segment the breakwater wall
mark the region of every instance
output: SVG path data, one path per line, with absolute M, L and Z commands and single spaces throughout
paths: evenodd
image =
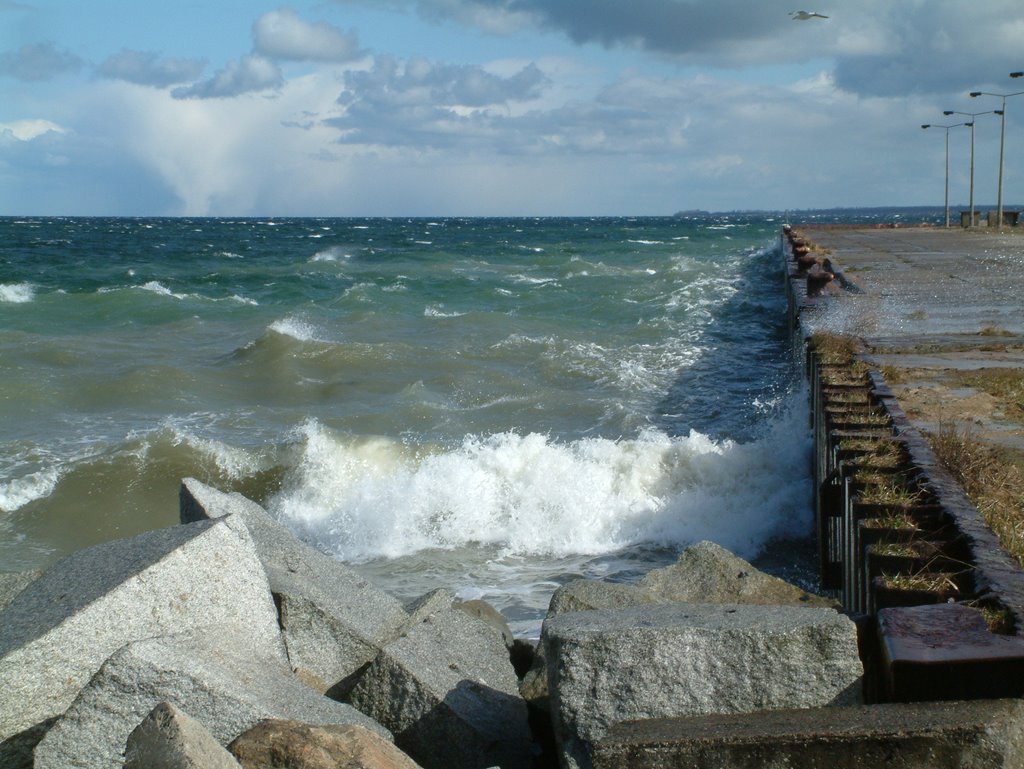
M 896 702 L 1014 697 L 1024 695 L 1024 574 L 1016 560 L 1005 551 L 979 511 L 937 457 L 927 439 L 910 423 L 880 370 L 872 365 L 860 338 L 820 331 L 829 325 L 821 322 L 836 294 L 857 289 L 845 281 L 833 258 L 816 255 L 810 240 L 787 226 L 781 235 L 791 325 L 795 343 L 805 348 L 814 441 L 813 463 L 815 535 L 818 543 L 821 586 L 834 594 L 860 624 L 868 700 Z

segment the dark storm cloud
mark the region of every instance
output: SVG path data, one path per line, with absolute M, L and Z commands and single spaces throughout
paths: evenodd
M 205 62 L 201 60 L 178 58 L 168 58 L 162 59 L 155 53 L 124 49 L 117 54 L 111 56 L 99 65 L 96 72 L 101 76 L 160 88 L 194 80 L 200 76 L 205 66 Z
M 24 81 L 35 82 L 49 80 L 63 73 L 77 71 L 83 66 L 83 59 L 65 50 L 58 49 L 52 41 L 23 45 L 17 50 L 0 53 L 0 75 L 7 75 Z
M 440 20 L 454 20 L 493 32 L 508 31 L 517 26 L 529 25 L 563 33 L 578 43 L 596 43 L 608 46 L 624 45 L 671 54 L 707 53 L 743 41 L 768 39 L 792 22 L 787 15 L 788 5 L 779 0 L 643 0 L 480 0 L 407 0 L 406 5 L 413 5 L 425 17 Z M 337 0 L 341 2 L 360 2 L 360 0 Z

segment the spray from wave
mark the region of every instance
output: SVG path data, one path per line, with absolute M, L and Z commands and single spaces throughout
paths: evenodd
M 803 530 L 809 492 L 805 475 L 808 446 L 800 417 L 788 416 L 772 424 L 766 436 L 746 444 L 712 440 L 696 432 L 678 439 L 650 429 L 634 440 L 583 439 L 562 443 L 540 434 L 503 433 L 467 439 L 450 449 L 414 447 L 385 438 L 355 438 L 337 434 L 313 420 L 300 427 L 282 491 L 270 500 L 272 510 L 322 547 L 348 562 L 400 557 L 425 549 L 449 549 L 477 545 L 496 546 L 503 555 L 556 557 L 582 553 L 608 553 L 641 543 L 673 547 L 709 537 L 749 558 L 771 537 Z

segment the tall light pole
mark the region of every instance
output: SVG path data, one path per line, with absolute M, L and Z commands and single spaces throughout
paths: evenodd
M 970 96 L 973 98 L 983 95 L 993 96 L 1002 99 L 1002 107 L 1000 111 L 1001 121 L 998 181 L 997 196 L 997 225 L 1001 228 L 1003 220 L 1003 201 L 1002 197 L 1003 187 L 1003 171 L 1004 151 L 1005 129 L 1005 119 L 1006 99 L 1010 97 L 1024 94 L 1024 91 L 1005 94 L 979 91 L 970 92 Z M 1024 72 L 1020 73 L 1011 73 L 1010 77 L 1016 77 L 1024 74 Z
M 949 133 L 950 129 L 961 126 L 973 126 L 973 123 L 964 123 L 944 125 L 922 124 L 921 129 L 938 128 L 945 129 L 945 195 L 944 199 L 945 211 L 945 226 L 948 230 L 950 226 L 949 199 Z
M 975 223 L 974 184 L 975 148 L 975 123 L 974 118 L 980 115 L 989 114 L 1002 114 L 1001 110 L 996 110 L 974 113 L 970 113 L 952 110 L 947 110 L 943 111 L 944 116 L 959 115 L 970 116 L 973 120 L 968 124 L 971 129 L 970 173 L 969 182 L 969 203 L 970 213 L 969 226 L 973 227 Z

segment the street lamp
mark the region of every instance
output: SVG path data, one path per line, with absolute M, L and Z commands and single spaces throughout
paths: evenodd
M 948 229 L 950 225 L 949 200 L 949 132 L 951 128 L 962 126 L 973 126 L 973 123 L 963 123 L 944 125 L 921 124 L 921 129 L 936 128 L 940 128 L 945 129 L 945 197 L 944 201 L 945 209 L 945 227 Z
M 970 113 L 952 110 L 946 110 L 942 112 L 945 116 L 958 115 L 971 116 L 972 120 L 969 124 L 971 131 L 970 171 L 969 192 L 969 203 L 970 213 L 969 226 L 973 227 L 975 223 L 974 184 L 975 148 L 975 127 L 973 118 L 986 114 L 1002 114 L 1002 110 L 997 110 L 975 113 Z
M 1002 109 L 1000 110 L 1001 122 L 997 200 L 997 223 L 1001 228 L 1003 220 L 1003 204 L 1002 200 L 1003 182 L 1004 143 L 1005 133 L 1005 111 L 1006 99 L 1013 96 L 1024 94 L 1024 91 L 1006 94 L 995 93 L 979 91 L 969 92 L 972 98 L 984 95 L 994 96 L 1002 99 Z M 1017 73 L 1010 73 L 1010 77 L 1018 77 L 1024 75 L 1024 71 Z

